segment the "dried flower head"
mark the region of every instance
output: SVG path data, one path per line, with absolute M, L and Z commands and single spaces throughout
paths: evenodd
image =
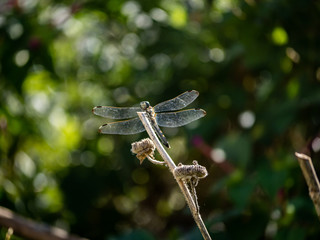
M 198 163 L 195 159 L 193 162 L 193 165 L 184 165 L 180 163 L 178 165 L 175 169 L 174 171 L 174 175 L 175 175 L 177 179 L 187 180 L 193 178 L 197 179 L 205 178 L 208 174 L 208 173 L 205 167 L 198 164 Z
M 205 167 L 198 164 L 197 160 L 193 160 L 193 165 L 184 165 L 180 163 L 178 165 L 174 170 L 174 175 L 177 180 L 182 180 L 188 187 L 190 191 L 190 193 L 194 201 L 196 208 L 196 209 L 199 213 L 199 208 L 196 191 L 195 187 L 199 184 L 198 183 L 199 179 L 206 177 L 208 173 Z
M 143 160 L 148 157 L 149 157 L 153 159 L 154 158 L 154 154 L 155 148 L 154 144 L 151 139 L 147 138 L 145 138 L 140 141 L 132 143 L 131 146 L 132 146 L 131 151 L 132 153 L 136 154 L 136 157 L 140 160 L 140 164 L 142 164 Z

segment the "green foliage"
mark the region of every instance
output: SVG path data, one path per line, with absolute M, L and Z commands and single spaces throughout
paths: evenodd
M 294 151 L 308 151 L 318 170 L 319 148 L 320 60 L 319 5 L 317 1 L 289 1 L 285 0 L 207 1 L 194 0 L 186 1 L 101 1 L 41 1 L 37 0 L 15 1 L 5 0 L 0 3 L 0 200 L 1 204 L 27 217 L 65 228 L 76 234 L 93 239 L 202 239 L 169 172 L 163 167 L 152 166 L 146 161 L 141 167 L 138 160 L 130 153 L 130 143 L 147 135 L 121 136 L 102 136 L 97 134 L 98 127 L 108 121 L 91 115 L 91 108 L 98 105 L 131 106 L 147 99 L 152 105 L 176 96 L 186 90 L 196 89 L 201 93 L 194 106 L 207 110 L 207 117 L 178 130 L 164 129 L 172 148 L 169 152 L 177 163 L 190 164 L 194 158 L 208 169 L 209 176 L 200 182 L 197 188 L 200 210 L 214 239 L 320 239 L 319 223 L 300 169 L 294 155 Z M 196 135 L 201 136 L 207 148 L 189 141 Z M 214 162 L 216 149 L 222 154 L 223 163 Z

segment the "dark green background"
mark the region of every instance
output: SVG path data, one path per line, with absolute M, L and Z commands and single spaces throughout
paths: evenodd
M 187 126 L 175 130 L 163 129 L 172 147 L 168 152 L 176 163 L 190 164 L 194 158 L 209 171 L 209 176 L 199 182 L 197 189 L 201 212 L 213 239 L 320 239 L 319 223 L 303 177 L 293 152 L 297 151 L 309 154 L 314 160 L 315 168 L 319 170 L 320 81 L 320 5 L 318 1 L 278 0 L 228 0 L 210 1 L 194 0 L 176 1 L 164 0 L 152 1 L 96 0 L 72 1 L 4 0 L 0 5 L 0 204 L 15 212 L 38 221 L 61 227 L 73 233 L 92 239 L 202 239 L 173 178 L 167 170 L 145 161 L 142 165 L 130 152 L 131 143 L 148 135 L 144 134 L 129 136 L 107 136 L 97 134 L 97 128 L 108 121 L 92 115 L 91 110 L 95 105 L 132 106 L 146 99 L 153 105 L 191 89 L 199 90 L 200 96 L 191 107 L 201 107 L 207 111 L 207 116 Z M 224 151 L 227 160 L 222 164 L 215 163 L 210 154 L 218 149 Z M 254 122 L 245 126 L 239 119 L 248 115 Z

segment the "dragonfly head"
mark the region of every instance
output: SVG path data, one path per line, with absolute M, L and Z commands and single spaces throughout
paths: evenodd
M 149 106 L 150 108 L 150 103 L 147 101 L 142 101 L 140 104 L 141 109 L 144 110 L 146 110 Z

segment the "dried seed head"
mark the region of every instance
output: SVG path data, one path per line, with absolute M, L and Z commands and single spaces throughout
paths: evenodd
M 151 139 L 147 138 L 145 138 L 140 141 L 132 143 L 132 145 L 131 152 L 137 155 L 135 156 L 140 160 L 140 164 L 142 164 L 143 160 L 148 156 L 152 158 L 154 158 L 154 154 L 155 148 L 154 144 Z
M 205 167 L 198 164 L 197 160 L 193 160 L 193 165 L 184 165 L 180 163 L 178 165 L 173 171 L 174 175 L 177 180 L 182 180 L 187 186 L 190 191 L 190 193 L 192 197 L 196 207 L 196 211 L 199 212 L 199 207 L 197 199 L 196 189 L 195 188 L 198 184 L 200 178 L 204 178 L 208 175 L 207 171 Z
M 198 178 L 196 179 L 205 178 L 208 174 L 208 173 L 205 167 L 198 164 L 196 160 L 194 160 L 193 163 L 195 165 L 184 165 L 180 163 L 178 165 L 174 170 L 174 175 L 175 173 L 176 178 L 186 180 L 193 178 Z

